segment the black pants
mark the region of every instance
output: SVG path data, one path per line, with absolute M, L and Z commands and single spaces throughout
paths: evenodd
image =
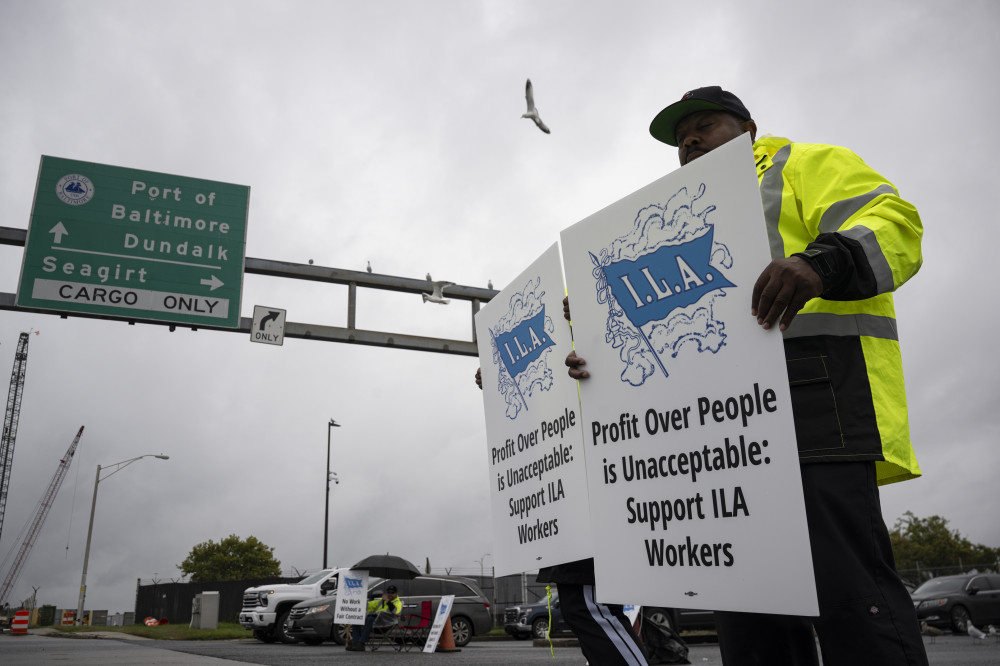
M 582 652 L 591 666 L 646 666 L 647 663 L 631 624 L 625 616 L 621 605 L 603 604 L 596 602 L 593 585 L 558 583 L 560 607 L 564 619 L 580 641 Z
M 376 613 L 368 613 L 366 616 L 365 623 L 362 628 L 358 625 L 351 625 L 350 638 L 351 642 L 358 642 L 363 643 L 367 642 L 372 630 L 378 614 Z
M 801 466 L 805 504 L 820 611 L 819 618 L 744 613 L 716 612 L 716 617 L 723 662 L 728 666 L 759 665 L 818 666 L 813 629 L 818 635 L 824 666 L 924 666 L 928 663 L 912 602 L 896 572 L 888 532 L 883 519 L 873 462 L 810 463 Z M 776 589 L 775 594 L 795 591 Z

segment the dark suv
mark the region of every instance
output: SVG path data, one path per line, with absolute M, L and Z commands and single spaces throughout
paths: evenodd
M 461 577 L 428 575 L 409 580 L 372 578 L 369 582 L 369 599 L 380 597 L 387 584 L 396 585 L 399 596 L 403 603 L 403 614 L 419 614 L 423 600 L 432 601 L 432 613 L 435 613 L 442 596 L 454 594 L 455 599 L 451 612 L 451 622 L 456 647 L 466 646 L 474 635 L 486 633 L 492 628 L 492 617 L 489 602 L 482 591 L 474 581 Z M 333 621 L 336 602 L 336 592 L 332 594 L 301 602 L 292 608 L 285 626 L 287 635 L 309 644 L 318 644 L 326 640 L 331 640 L 344 645 L 349 625 L 340 625 L 335 628 Z
M 549 610 L 547 600 L 543 598 L 538 602 L 506 608 L 504 614 L 504 629 L 506 633 L 517 639 L 544 638 L 549 630 Z M 558 592 L 553 591 L 551 605 L 552 635 L 570 631 L 563 619 L 559 605 Z
M 970 623 L 982 629 L 987 624 L 1000 623 L 1000 574 L 965 574 L 937 577 L 923 583 L 911 593 L 918 620 L 923 621 L 932 626 L 951 629 L 957 633 L 966 633 Z

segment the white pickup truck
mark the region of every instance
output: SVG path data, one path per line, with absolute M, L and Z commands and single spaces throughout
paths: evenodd
M 255 638 L 268 643 L 279 641 L 287 643 L 298 642 L 285 633 L 285 623 L 290 609 L 299 602 L 330 594 L 336 590 L 339 572 L 345 570 L 341 568 L 320 570 L 295 584 L 278 584 L 245 589 L 239 621 L 242 626 L 252 631 Z

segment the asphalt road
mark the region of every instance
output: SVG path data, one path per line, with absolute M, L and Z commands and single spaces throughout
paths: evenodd
M 586 663 L 579 649 L 574 647 L 556 648 L 553 657 L 547 648 L 533 647 L 530 642 L 514 641 L 472 642 L 459 653 L 426 655 L 417 652 L 397 653 L 391 650 L 362 653 L 348 652 L 342 647 L 327 643 L 320 646 L 292 645 L 269 645 L 250 640 L 226 641 L 158 641 L 143 639 L 99 639 L 69 638 L 34 634 L 15 636 L 5 632 L 0 638 L 0 662 L 6 666 L 33 666 L 68 663 L 77 666 L 107 666 L 111 664 L 144 664 L 160 666 L 172 666 L 253 664 L 271 666 L 327 664 L 333 662 L 346 666 L 358 664 L 390 663 L 394 665 L 419 664 L 427 666 L 430 660 L 437 664 L 499 666 L 514 664 L 534 664 L 582 665 Z M 931 666 L 983 666 L 1000 664 L 1000 642 L 989 640 L 977 642 L 967 636 L 948 635 L 925 640 Z M 721 665 L 719 650 L 716 644 L 696 644 L 690 646 L 689 659 L 693 665 Z

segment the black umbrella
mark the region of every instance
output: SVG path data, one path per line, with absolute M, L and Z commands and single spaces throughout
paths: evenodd
M 367 570 L 370 575 L 388 579 L 394 578 L 401 579 L 411 579 L 420 575 L 420 571 L 409 561 L 398 556 L 387 554 L 381 555 L 371 555 L 354 564 L 351 569 Z

